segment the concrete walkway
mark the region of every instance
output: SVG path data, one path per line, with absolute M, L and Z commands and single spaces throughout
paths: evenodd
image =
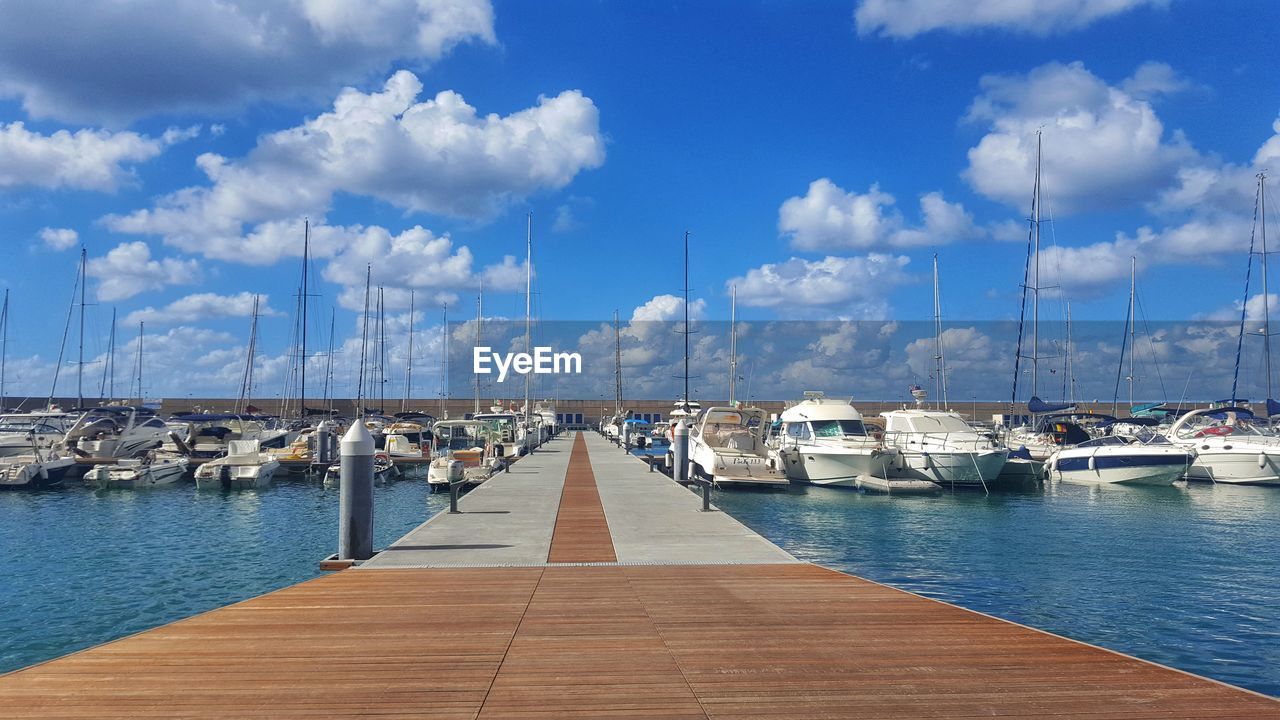
M 572 448 L 573 436 L 567 433 L 514 463 L 509 473 L 498 473 L 459 499 L 460 514 L 449 514 L 446 508 L 363 564 L 364 568 L 403 568 L 537 566 L 546 563 Z
M 510 473 L 497 474 L 459 500 L 459 515 L 442 511 L 361 566 L 365 568 L 532 567 L 556 564 L 550 554 L 558 513 L 563 511 L 565 483 L 575 442 L 585 442 L 585 451 L 616 556 L 616 564 L 768 564 L 798 562 L 795 558 L 721 511 L 701 512 L 701 498 L 658 472 L 649 473 L 645 464 L 595 433 L 584 433 L 579 441 L 572 435 L 565 434 L 515 463 Z
M 647 466 L 598 434 L 586 433 L 584 437 L 618 562 L 632 564 L 741 564 L 798 562 L 795 558 L 722 511 L 701 512 L 701 497 L 657 472 L 648 472 Z

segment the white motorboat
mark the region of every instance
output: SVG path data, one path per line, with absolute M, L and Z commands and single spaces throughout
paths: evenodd
M 730 486 L 785 487 L 789 482 L 785 474 L 775 467 L 764 438 L 767 427 L 765 412 L 757 408 L 712 407 L 704 411 L 689 433 L 690 477 L 701 477 L 709 479 L 718 486 Z
M 1072 447 L 1060 448 L 1045 462 L 1045 473 L 1050 480 L 1083 485 L 1105 485 L 1112 484 L 1169 486 L 1184 476 L 1194 457 L 1184 448 L 1170 443 L 1161 436 L 1153 434 L 1145 443 L 1113 435 L 1089 440 Z
M 1195 457 L 1186 474 L 1188 480 L 1235 484 L 1280 485 L 1280 438 L 1264 431 L 1251 411 L 1240 407 L 1196 409 L 1181 416 L 1168 431 L 1168 438 L 1172 443 L 1194 452 Z
M 196 486 L 200 489 L 240 489 L 264 487 L 270 483 L 280 464 L 273 454 L 262 450 L 257 440 L 236 440 L 229 443 L 226 455 L 203 463 L 195 471 Z
M 62 442 L 68 429 L 74 424 L 74 418 L 67 413 L 58 411 L 19 413 L 0 415 L 0 458 L 18 455 L 30 455 L 33 449 L 43 451 L 52 449 L 56 445 Z
M 399 473 L 391 457 L 384 452 L 380 451 L 374 454 L 373 461 L 373 480 L 376 485 L 383 485 L 391 483 L 398 479 Z M 322 481 L 323 486 L 327 488 L 339 488 L 341 483 L 341 464 L 334 464 L 327 468 Z
M 121 458 L 114 464 L 97 465 L 84 476 L 85 485 L 101 489 L 114 488 L 143 488 L 174 484 L 182 478 L 189 466 L 189 460 L 186 456 L 159 451 L 155 451 L 142 458 Z
M 780 416 L 781 425 L 775 451 L 780 466 L 791 481 L 821 485 L 855 487 L 888 491 L 930 491 L 939 489 L 933 481 L 901 476 L 896 470 L 901 464 L 901 455 L 896 448 L 886 448 L 882 441 L 868 434 L 860 413 L 851 404 L 827 399 L 820 392 L 805 392 L 806 399 L 786 409 Z
M 502 467 L 503 460 L 495 455 L 494 433 L 489 423 L 476 420 L 446 420 L 437 422 L 433 427 L 436 455 L 429 466 L 427 479 L 432 491 L 447 490 L 450 483 L 463 483 L 467 485 L 479 485 Z
M 880 413 L 886 422 L 885 446 L 900 451 L 901 461 L 896 472 L 898 476 L 931 481 L 948 488 L 962 486 L 985 486 L 997 478 L 1008 458 L 1009 450 L 1000 446 L 990 437 L 975 430 L 957 412 L 911 408 Z
M 170 429 L 150 408 L 129 406 L 104 406 L 84 410 L 82 415 L 67 432 L 60 447 L 70 454 L 82 457 L 101 458 L 125 458 L 136 457 L 160 445 Z
M 513 460 L 525 454 L 528 449 L 522 436 L 521 420 L 515 412 L 505 411 L 499 406 L 494 406 L 489 413 L 476 414 L 472 419 L 488 423 L 495 434 L 496 455 L 502 459 Z
M 166 426 L 168 431 L 161 444 L 160 450 L 173 454 L 182 454 L 195 459 L 212 459 L 226 453 L 230 442 L 240 440 L 257 440 L 261 449 L 280 449 L 287 446 L 291 433 L 274 417 L 235 413 L 204 413 L 179 415 L 172 417 Z
M 560 431 L 560 426 L 557 417 L 557 409 L 554 400 L 542 400 L 535 403 L 533 412 L 542 418 L 543 427 L 547 435 L 545 439 L 549 439 L 558 435 Z
M 47 450 L 43 451 L 32 451 L 23 455 L 11 455 L 0 459 L 0 488 L 41 488 L 60 484 L 75 464 L 75 459 L 68 457 L 60 457 Z

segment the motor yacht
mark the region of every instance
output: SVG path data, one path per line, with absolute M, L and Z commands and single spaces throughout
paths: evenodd
M 768 425 L 764 411 L 758 408 L 712 407 L 704 410 L 689 435 L 690 477 L 703 477 L 722 487 L 728 486 L 785 487 L 789 482 L 786 475 L 776 468 L 769 454 L 764 435 Z

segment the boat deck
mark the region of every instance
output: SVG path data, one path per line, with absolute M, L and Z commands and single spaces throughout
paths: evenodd
M 460 515 L 439 515 L 363 565 L 0 677 L 0 716 L 9 718 L 142 717 L 378 717 L 382 718 L 625 717 L 701 718 L 930 717 L 1278 717 L 1280 701 L 798 561 L 720 512 L 701 513 L 699 498 L 594 435 L 553 442 L 462 499 Z

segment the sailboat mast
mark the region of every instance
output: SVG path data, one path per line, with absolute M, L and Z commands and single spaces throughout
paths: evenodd
M 442 418 L 447 417 L 448 373 L 449 337 L 447 314 L 447 303 L 442 306 L 442 332 L 443 334 L 441 346 L 441 378 L 440 401 L 440 413 Z
M 358 383 L 356 417 L 363 417 L 364 411 L 365 372 L 368 348 L 369 324 L 369 312 L 371 285 L 371 265 L 367 265 L 366 274 L 366 284 L 364 298 L 362 329 L 362 339 L 360 361 L 358 372 Z
M 1040 277 L 1041 203 L 1041 162 L 1042 132 L 1037 130 L 1037 154 L 1034 187 L 1033 212 L 1034 234 L 1034 258 L 1032 295 L 1033 301 L 1032 344 L 1032 377 L 1031 381 L 1033 398 L 1038 395 L 1038 333 Z
M 0 310 L 0 411 L 5 410 L 5 362 L 7 354 L 7 341 L 9 306 L 9 289 L 6 288 L 4 296 L 3 306 Z
M 143 404 L 145 400 L 143 388 L 143 346 L 145 323 L 140 321 L 139 326 L 138 344 L 136 356 L 136 380 L 137 384 L 139 405 Z
M 237 413 L 244 411 L 252 394 L 253 380 L 253 369 L 255 357 L 260 297 L 255 294 L 253 300 L 250 332 L 247 345 L 245 370 L 242 376 L 242 385 L 235 409 Z
M 413 348 L 414 313 L 415 309 L 415 292 L 411 289 L 409 319 L 408 342 L 406 370 L 406 376 L 404 394 L 401 406 L 401 411 L 406 412 L 412 389 Z
M 87 253 L 86 248 L 82 246 L 81 251 L 80 276 L 81 276 L 80 289 L 79 332 L 77 374 L 77 387 L 78 407 L 84 407 L 83 389 L 84 343 L 85 309 L 85 296 Z
M 1130 348 L 1129 359 L 1128 394 L 1131 409 L 1134 403 L 1134 383 L 1135 379 L 1134 360 L 1136 353 L 1136 344 L 1135 335 L 1136 317 L 1135 313 L 1136 305 L 1136 257 L 1131 255 L 1131 283 L 1129 303 L 1129 344 Z
M 333 346 L 335 326 L 335 317 L 336 313 L 335 309 L 331 307 L 331 319 L 327 353 L 326 356 L 326 366 L 323 390 L 323 406 L 326 411 L 330 410 L 330 388 L 332 377 Z
M 936 395 L 935 404 L 938 409 L 944 409 L 947 405 L 947 391 L 945 375 L 945 363 L 943 349 L 940 304 L 940 291 L 937 256 L 936 252 L 933 256 L 933 279 L 935 334 L 935 357 Z
M 1065 370 L 1067 378 L 1069 393 L 1068 402 L 1075 406 L 1075 382 L 1073 364 L 1073 347 L 1072 332 L 1071 309 L 1069 300 L 1066 304 L 1066 366 Z
M 735 402 L 737 370 L 736 305 L 736 284 L 731 289 L 731 310 L 730 333 L 730 367 L 729 390 L 729 405 L 734 406 Z
M 385 413 L 385 392 L 386 380 L 385 376 L 386 352 L 385 321 L 385 311 L 384 288 L 379 285 L 377 305 L 378 324 L 377 328 L 378 352 L 379 413 Z
M 684 364 L 683 383 L 682 410 L 687 414 L 689 410 L 689 336 L 690 332 L 689 321 L 689 230 L 684 233 L 684 282 L 683 286 L 684 304 L 684 325 L 683 329 L 684 339 Z
M 526 269 L 526 308 L 525 331 L 525 351 L 527 355 L 532 355 L 531 340 L 531 282 L 532 276 L 531 253 L 531 229 L 532 211 L 527 214 L 527 246 Z M 526 372 L 525 379 L 524 415 L 526 424 L 530 422 L 531 402 L 530 392 L 532 374 Z
M 306 387 L 307 353 L 308 296 L 309 231 L 309 218 L 304 218 L 304 246 L 301 291 L 301 326 L 300 341 L 301 345 L 300 354 L 300 400 L 299 415 L 300 419 L 305 419 L 306 413 Z
M 622 407 L 622 379 L 620 353 L 620 331 L 618 311 L 614 310 L 614 317 L 615 341 L 615 415 L 620 414 Z
M 114 355 L 116 332 L 116 308 L 112 308 L 112 316 L 106 360 L 103 367 L 103 376 L 100 385 L 99 396 L 106 399 L 108 403 L 114 401 Z M 107 395 L 108 383 L 110 379 L 110 396 Z
M 476 301 L 477 313 L 477 318 L 475 330 L 475 338 L 474 347 L 479 347 L 482 335 L 483 309 L 483 280 L 481 277 L 479 291 Z M 481 401 L 481 373 L 475 373 L 475 394 L 474 399 L 473 414 L 479 414 Z
M 1259 206 L 1261 222 L 1261 264 L 1263 307 L 1263 329 L 1264 357 L 1267 393 L 1267 399 L 1273 399 L 1271 356 L 1269 317 L 1269 297 L 1267 263 L 1268 253 L 1266 235 L 1265 210 L 1265 190 L 1266 172 L 1261 172 L 1257 175 L 1259 183 Z

